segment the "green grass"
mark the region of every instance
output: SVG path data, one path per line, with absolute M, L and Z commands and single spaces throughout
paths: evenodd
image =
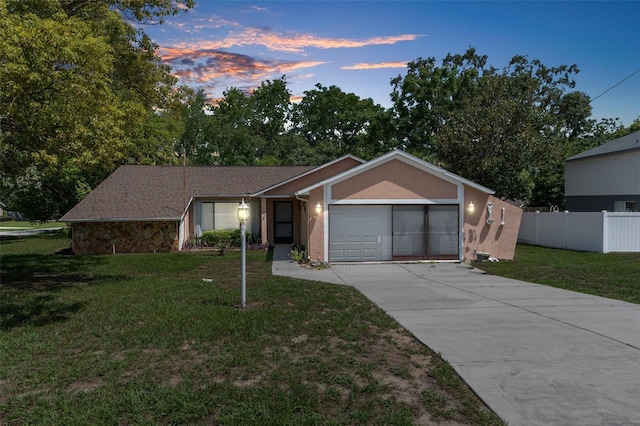
M 640 253 L 612 253 L 604 254 L 556 249 L 526 245 L 517 245 L 514 261 L 502 261 L 498 263 L 474 263 L 474 265 L 488 273 L 595 295 L 636 303 L 640 303 Z
M 4 221 L 0 223 L 0 230 L 28 229 L 56 228 L 61 227 L 66 228 L 68 224 L 59 222 L 52 222 L 34 223 L 26 221 Z
M 0 351 L 0 424 L 221 424 L 391 424 L 402 425 L 432 423 L 487 425 L 504 423 L 481 404 L 448 364 L 402 329 L 396 322 L 351 287 L 271 276 L 271 263 L 266 252 L 249 251 L 247 261 L 247 308 L 239 310 L 240 293 L 239 252 L 230 250 L 225 257 L 207 252 L 102 256 L 70 256 L 62 254 L 69 241 L 60 233 L 2 240 L 2 281 Z

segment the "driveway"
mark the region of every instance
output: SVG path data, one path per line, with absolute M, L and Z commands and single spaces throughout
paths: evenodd
M 274 274 L 352 285 L 393 317 L 423 343 L 443 356 L 488 406 L 511 425 L 640 425 L 640 305 L 623 302 L 490 275 L 464 264 L 450 263 L 335 265 L 325 271 L 308 271 L 275 254 L 274 259 Z

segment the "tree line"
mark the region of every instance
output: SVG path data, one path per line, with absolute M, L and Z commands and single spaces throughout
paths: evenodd
M 47 0 L 38 1 L 0 0 L 0 198 L 10 209 L 22 212 L 32 220 L 58 219 L 121 164 L 181 165 L 318 165 L 349 153 L 366 160 L 399 148 L 494 190 L 498 196 L 534 205 L 564 205 L 564 160 L 569 156 L 640 128 L 640 119 L 627 129 L 614 119 L 592 121 L 589 96 L 574 89 L 577 65 L 550 67 L 519 54 L 501 69 L 488 65 L 488 57 L 471 48 L 461 54 L 450 54 L 439 62 L 434 58 L 420 58 L 408 63 L 406 73 L 390 80 L 392 107 L 386 108 L 334 86 L 326 87 L 319 83 L 294 104 L 285 77 L 265 81 L 250 93 L 231 87 L 212 105 L 204 92 L 181 86 L 156 54 L 157 45 L 135 23 L 160 22 L 195 5 L 193 0 Z

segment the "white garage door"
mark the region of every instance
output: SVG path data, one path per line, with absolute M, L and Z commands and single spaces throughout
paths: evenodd
M 371 205 L 363 206 L 349 206 L 335 205 L 330 207 L 329 224 L 330 222 L 329 233 L 330 237 L 329 254 L 330 261 L 379 261 L 392 259 L 392 207 Z

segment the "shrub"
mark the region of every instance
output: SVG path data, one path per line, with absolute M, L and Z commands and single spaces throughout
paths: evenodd
M 293 247 L 290 254 L 292 259 L 298 262 L 299 263 L 303 263 L 307 261 L 308 260 L 306 252 L 303 246 L 298 245 Z
M 208 246 L 213 247 L 240 247 L 240 230 L 211 230 L 203 232 L 202 237 L 202 243 Z

